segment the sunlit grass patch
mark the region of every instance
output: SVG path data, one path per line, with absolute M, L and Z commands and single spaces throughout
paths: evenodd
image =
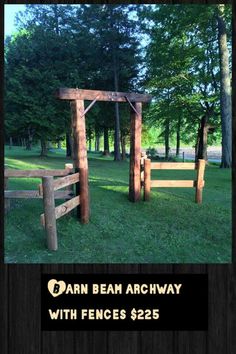
M 203 193 L 203 204 L 198 206 L 195 202 L 195 190 L 191 188 L 152 188 L 150 202 L 131 203 L 128 199 L 129 161 L 118 163 L 109 158 L 96 154 L 89 154 L 89 169 L 90 205 L 91 216 L 89 225 L 81 225 L 76 218 L 75 211 L 57 221 L 59 248 L 57 252 L 47 251 L 44 231 L 40 224 L 39 218 L 43 210 L 42 200 L 12 200 L 12 207 L 5 220 L 5 261 L 11 263 L 200 263 L 231 262 L 231 171 L 220 169 L 216 166 L 207 166 L 205 176 L 206 184 Z M 22 148 L 14 148 L 10 150 L 6 149 L 6 163 L 9 168 L 28 169 L 42 168 L 59 169 L 64 168 L 64 164 L 70 162 L 65 157 L 64 152 L 50 153 L 48 158 L 41 159 L 35 150 L 26 153 Z M 9 189 L 37 189 L 41 179 L 27 178 L 10 178 Z M 156 170 L 151 178 L 168 179 L 193 179 L 193 171 L 163 171 L 161 175 Z

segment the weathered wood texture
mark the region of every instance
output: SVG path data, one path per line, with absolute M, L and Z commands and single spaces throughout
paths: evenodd
M 202 190 L 204 186 L 204 178 L 205 164 L 205 160 L 198 160 L 198 166 L 196 190 L 196 203 L 202 203 Z
M 55 208 L 55 218 L 58 219 L 63 216 L 70 212 L 72 210 L 79 205 L 80 201 L 80 196 L 77 196 L 73 198 L 56 207 Z M 41 214 L 40 218 L 41 222 L 42 225 L 45 226 L 45 214 Z
M 142 118 L 142 103 L 139 102 L 134 104 L 136 111 L 140 114 L 137 114 L 132 108 L 131 111 L 130 134 L 130 164 L 129 187 L 129 197 L 130 201 L 135 202 L 140 200 L 141 194 L 141 167 L 140 163 L 141 155 L 141 140 Z
M 45 227 L 47 238 L 47 246 L 49 250 L 57 250 L 58 246 L 57 239 L 57 229 L 56 225 L 55 208 L 54 192 L 53 183 L 53 177 L 49 176 L 51 177 L 43 177 L 42 181 L 43 187 L 43 194 L 44 196 L 43 201 L 44 207 L 45 223 Z
M 41 344 L 40 311 L 40 265 L 28 265 L 23 264 L 19 265 L 8 265 L 8 308 L 4 310 L 8 312 L 8 354 L 19 353 L 23 353 L 28 354 L 32 353 L 37 354 L 41 353 Z M 6 354 L 2 351 L 1 349 L 1 354 Z
M 80 196 L 80 204 L 77 209 L 77 214 L 80 219 L 81 223 L 89 223 L 89 202 L 88 179 L 88 165 L 87 156 L 86 137 L 85 120 L 85 116 L 81 114 L 84 112 L 84 101 L 80 100 L 75 101 L 71 102 L 72 113 L 73 117 L 73 125 L 74 147 L 75 145 L 74 154 L 75 171 L 80 173 L 79 174 L 80 181 L 77 183 L 76 194 Z
M 127 102 L 126 96 L 131 102 L 150 102 L 152 98 L 152 96 L 151 95 L 135 93 L 114 92 L 112 91 L 89 90 L 80 89 L 64 88 L 60 88 L 55 94 L 57 98 L 64 100 L 93 100 L 102 101 L 123 102 Z M 80 113 L 83 114 L 84 110 Z
M 151 187 L 159 187 L 161 188 L 166 187 L 195 187 L 196 185 L 196 181 L 190 180 L 155 180 L 151 181 Z
M 157 353 L 167 354 L 171 353 L 186 354 L 213 354 L 218 353 L 231 354 L 236 352 L 235 328 L 236 280 L 236 265 L 186 265 L 150 264 L 136 265 L 115 264 L 107 266 L 103 264 L 91 265 L 64 265 L 11 265 L 7 267 L 0 264 L 0 275 L 1 285 L 0 289 L 1 329 L 0 333 L 1 343 L 1 353 L 6 354 L 24 353 L 29 354 L 62 353 L 81 354 L 96 353 L 98 346 L 100 352 L 106 354 L 115 353 L 119 354 L 128 353 L 136 354 Z M 40 277 L 41 273 L 73 273 L 78 274 L 93 273 L 152 273 L 207 273 L 209 277 L 209 331 L 151 331 L 132 332 L 96 331 L 57 332 L 40 331 Z
M 67 187 L 78 182 L 79 182 L 79 173 L 75 173 L 68 176 L 63 177 L 58 179 L 56 179 L 53 181 L 54 191 L 58 191 L 57 190 L 62 188 Z M 43 195 L 43 188 L 41 183 L 39 186 L 39 194 L 42 195 Z
M 7 177 L 14 177 L 21 178 L 30 177 L 39 178 L 49 176 L 65 176 L 69 174 L 70 170 L 71 169 L 46 170 L 42 169 L 36 170 L 21 170 L 9 169 L 5 169 L 4 172 L 4 176 Z
M 150 188 L 156 187 L 160 188 L 169 187 L 179 188 L 186 187 L 196 187 L 196 198 L 195 196 L 196 203 L 202 203 L 202 190 L 205 184 L 204 178 L 205 166 L 205 160 L 198 159 L 198 163 L 151 163 L 149 159 L 144 159 L 144 200 L 149 200 L 150 196 Z M 150 177 L 152 169 L 169 170 L 197 170 L 197 180 L 151 180 Z
M 69 176 L 66 176 L 56 180 L 54 180 L 53 186 L 54 184 L 54 188 L 55 192 L 57 190 L 65 187 L 76 183 L 79 182 L 79 173 L 76 173 Z
M 182 354 L 203 354 L 208 353 L 207 343 L 208 333 L 207 331 L 175 331 L 173 339 L 173 345 L 175 349 L 175 353 Z M 173 266 L 173 273 L 178 274 L 207 274 L 207 266 L 202 264 L 188 265 L 182 265 L 177 264 Z
M 10 190 L 4 192 L 4 195 L 6 199 L 14 199 L 18 198 L 23 199 L 30 199 L 34 198 L 43 199 L 43 192 L 35 190 Z M 67 199 L 72 197 L 73 195 L 72 191 L 56 191 L 54 194 L 54 198 L 57 199 Z
M 71 176 L 74 172 L 74 167 L 72 163 L 67 163 L 69 164 L 65 164 L 65 168 L 70 170 L 69 176 L 70 174 Z M 65 188 L 67 191 L 73 193 L 74 191 L 74 184 L 70 184 L 72 185 L 69 185 L 66 187 Z
M 41 349 L 40 354 L 69 354 L 82 353 L 79 351 L 75 351 L 75 341 L 77 334 L 76 332 L 68 331 L 41 331 Z M 60 273 L 75 273 L 75 268 L 74 264 L 69 264 L 65 265 L 61 264 L 56 264 L 46 265 L 46 264 L 41 267 L 41 274 Z
M 145 159 L 144 162 L 144 200 L 147 201 L 150 199 L 150 195 L 151 181 L 151 163 L 150 159 Z
M 193 170 L 197 169 L 198 165 L 195 163 L 181 163 L 175 162 L 171 163 L 167 162 L 161 163 L 153 163 L 152 161 L 151 165 L 151 169 L 156 169 L 173 170 L 179 170 L 177 169 L 186 170 Z

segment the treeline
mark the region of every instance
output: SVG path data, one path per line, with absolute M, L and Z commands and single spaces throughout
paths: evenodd
M 147 92 L 153 94 L 153 102 L 144 109 L 144 137 L 147 141 L 149 127 L 157 126 L 160 133 L 156 139 L 164 143 L 166 159 L 169 154 L 171 136 L 176 138 L 176 155 L 179 154 L 181 142 L 194 144 L 196 148 L 196 158 L 207 158 L 206 150 L 208 140 L 211 144 L 222 138 L 222 167 L 231 167 L 231 102 L 229 50 L 227 44 L 231 39 L 231 7 L 223 5 L 102 5 L 58 5 L 26 5 L 26 10 L 17 17 L 17 33 L 5 39 L 5 124 L 6 140 L 17 139 L 29 149 L 34 141 L 41 141 L 41 155 L 47 154 L 48 141 L 60 143 L 66 136 L 67 148 L 67 156 L 72 154 L 71 121 L 69 104 L 55 99 L 53 92 L 60 87 L 73 87 L 117 91 Z M 113 149 L 115 161 L 125 158 L 125 151 L 129 138 L 129 107 L 125 104 L 98 102 L 86 116 L 86 127 L 89 149 L 93 139 L 97 149 L 102 149 L 106 155 Z M 111 135 L 114 147 L 109 145 Z M 103 148 L 99 143 L 102 135 Z

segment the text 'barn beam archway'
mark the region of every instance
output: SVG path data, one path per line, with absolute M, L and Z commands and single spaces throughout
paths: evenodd
M 141 194 L 141 177 L 140 170 L 141 148 L 142 113 L 142 103 L 150 102 L 152 97 L 146 94 L 105 91 L 64 88 L 60 88 L 56 93 L 56 97 L 59 99 L 71 101 L 71 106 L 73 123 L 74 159 L 75 169 L 80 175 L 80 181 L 78 184 L 76 194 L 80 196 L 80 204 L 77 210 L 77 214 L 82 223 L 89 223 L 89 201 L 88 178 L 88 166 L 86 140 L 86 132 L 85 115 L 96 101 L 121 102 L 128 102 L 131 108 L 130 121 L 130 161 L 129 184 L 129 200 L 133 202 L 140 200 Z M 84 100 L 92 101 L 86 109 L 84 109 Z

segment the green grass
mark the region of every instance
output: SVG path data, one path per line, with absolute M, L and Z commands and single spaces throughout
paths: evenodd
M 194 188 L 165 188 L 152 190 L 150 202 L 132 203 L 128 201 L 128 174 L 129 166 L 128 162 L 115 162 L 110 158 L 103 158 L 96 154 L 89 154 L 89 178 L 91 209 L 91 217 L 89 225 L 80 225 L 73 212 L 57 221 L 59 247 L 57 252 L 49 252 L 45 246 L 45 234 L 39 220 L 40 215 L 43 211 L 42 200 L 33 199 L 29 200 L 19 199 L 11 201 L 11 209 L 5 219 L 5 262 L 10 263 L 200 263 L 222 263 L 231 261 L 231 171 L 220 169 L 217 165 L 207 166 L 205 178 L 206 184 L 203 194 L 203 205 L 194 204 Z M 63 152 L 49 154 L 48 158 L 40 158 L 38 151 L 27 152 L 21 148 L 15 147 L 11 150 L 5 149 L 6 158 L 5 163 L 8 168 L 26 169 L 43 168 L 64 168 L 64 164 L 70 162 L 64 158 Z M 195 171 L 154 171 L 152 178 L 175 179 L 191 179 Z M 37 189 L 40 179 L 18 179 L 10 179 L 10 189 Z

